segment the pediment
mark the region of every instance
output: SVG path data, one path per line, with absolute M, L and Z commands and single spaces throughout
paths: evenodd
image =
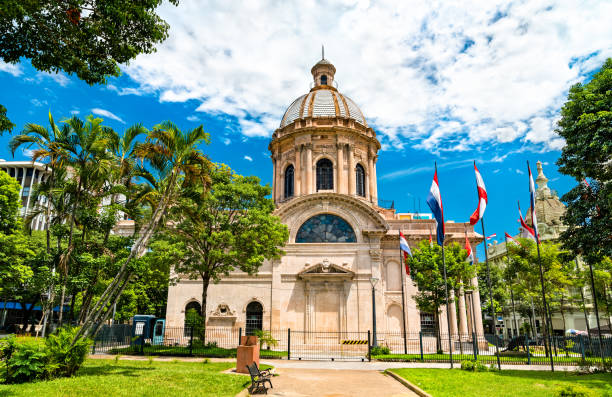
M 343 279 L 352 279 L 356 273 L 339 265 L 333 264 L 326 260 L 322 262 L 308 267 L 299 273 L 298 274 L 298 278 L 305 279 L 320 279 L 324 280 Z

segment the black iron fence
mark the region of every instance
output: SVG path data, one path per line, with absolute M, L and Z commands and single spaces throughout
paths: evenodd
M 554 362 L 561 365 L 575 365 L 601 361 L 601 355 L 612 359 L 612 336 L 603 337 L 601 346 L 598 337 L 578 336 L 554 336 L 548 344 L 541 338 L 530 338 L 526 335 L 506 340 L 492 335 L 478 335 L 474 334 L 452 335 L 449 342 L 448 334 L 437 335 L 429 333 L 378 332 L 375 343 L 369 331 L 353 332 L 321 332 L 285 330 L 265 330 L 260 338 L 260 357 L 297 360 L 343 360 L 364 361 L 372 359 L 387 361 L 444 362 L 455 361 L 476 360 L 486 363 L 497 363 L 498 355 L 500 364 L 549 365 L 551 354 Z M 163 334 L 151 338 L 133 337 L 131 325 L 104 326 L 97 336 L 93 348 L 93 353 L 124 354 L 167 356 L 235 357 L 240 338 L 245 334 L 243 328 L 209 327 L 204 330 L 188 327 L 165 327 Z

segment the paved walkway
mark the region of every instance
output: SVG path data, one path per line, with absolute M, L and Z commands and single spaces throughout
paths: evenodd
M 271 379 L 275 388 L 268 390 L 268 395 L 288 397 L 306 397 L 310 396 L 325 397 L 403 397 L 413 397 L 417 395 L 394 379 L 377 371 L 347 370 L 335 371 L 312 369 L 307 370 L 288 368 L 277 368 L 275 372 L 279 375 Z

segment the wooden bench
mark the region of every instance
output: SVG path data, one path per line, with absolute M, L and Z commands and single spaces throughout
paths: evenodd
M 249 372 L 251 379 L 251 385 L 248 389 L 249 393 L 253 394 L 254 390 L 255 391 L 263 390 L 267 394 L 266 382 L 269 383 L 271 389 L 273 387 L 270 379 L 272 375 L 269 370 L 260 371 L 256 363 L 254 361 L 253 364 L 246 366 Z

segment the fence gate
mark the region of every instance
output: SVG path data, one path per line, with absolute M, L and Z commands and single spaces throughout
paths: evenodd
M 326 360 L 365 361 L 369 361 L 369 353 L 370 337 L 369 332 L 324 332 L 294 331 L 288 330 L 288 358 L 291 360 Z

